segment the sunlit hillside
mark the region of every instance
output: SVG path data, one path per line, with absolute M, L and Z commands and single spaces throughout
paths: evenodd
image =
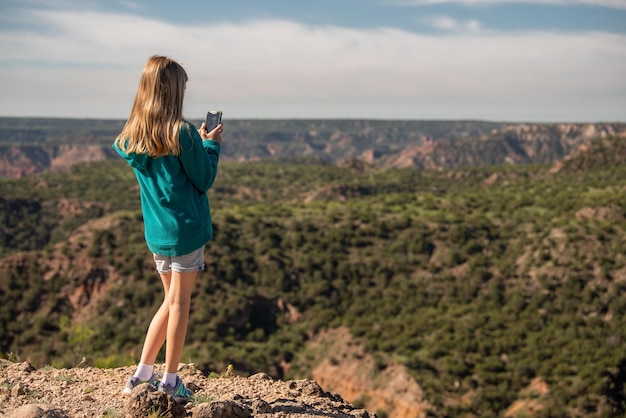
M 303 161 L 223 162 L 211 198 L 216 239 L 206 249 L 207 270 L 197 284 L 184 357 L 210 372 L 232 363 L 239 374 L 263 371 L 282 378 L 316 376 L 330 384 L 324 371 L 353 367 L 355 361 L 371 362 L 371 373 L 361 377 L 361 384 L 406 372 L 419 387 L 432 413 L 444 416 L 501 416 L 505 414 L 544 416 L 614 416 L 624 413 L 626 280 L 625 215 L 626 166 L 612 157 L 593 164 L 595 156 L 613 156 L 623 145 L 623 138 L 592 142 L 560 165 L 516 165 L 436 171 L 377 167 L 356 162 L 339 165 Z M 148 322 L 160 299 L 160 286 L 143 239 L 137 187 L 130 168 L 115 160 L 76 166 L 69 170 L 1 181 L 0 351 L 36 364 L 71 365 L 83 357 L 100 368 L 134 363 Z M 323 336 L 331 332 L 342 345 L 329 352 Z M 384 385 L 359 401 L 366 406 Z M 392 401 L 380 410 L 393 414 Z

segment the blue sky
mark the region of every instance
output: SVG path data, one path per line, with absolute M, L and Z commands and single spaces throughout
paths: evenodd
M 142 67 L 149 56 L 159 54 L 171 56 L 186 68 L 189 78 L 184 114 L 191 119 L 201 118 L 209 108 L 223 110 L 226 118 L 355 118 L 406 119 L 473 119 L 519 122 L 565 122 L 626 121 L 626 0 L 224 0 L 220 1 L 110 0 L 0 0 L 0 116 L 76 117 L 81 118 L 127 118 Z

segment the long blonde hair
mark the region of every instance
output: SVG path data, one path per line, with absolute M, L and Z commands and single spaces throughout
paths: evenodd
M 188 78 L 184 68 L 170 58 L 155 55 L 148 60 L 143 70 L 138 89 L 130 115 L 124 127 L 115 142 L 116 146 L 128 153 L 147 154 L 152 157 L 166 156 L 170 154 L 179 155 L 180 151 L 179 136 L 180 127 L 183 122 L 182 111 L 185 88 Z

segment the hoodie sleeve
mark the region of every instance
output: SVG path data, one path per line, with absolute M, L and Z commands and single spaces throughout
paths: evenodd
M 205 193 L 210 189 L 217 175 L 218 163 L 221 147 L 219 142 L 211 140 L 202 140 L 198 132 L 190 123 L 186 123 L 181 129 L 179 139 L 181 150 L 179 158 L 186 174 L 192 183 L 200 192 Z
M 118 154 L 121 157 L 132 167 L 139 170 L 145 170 L 149 162 L 149 158 L 147 154 L 140 154 L 132 153 L 128 154 L 117 146 L 116 141 L 112 145 L 113 148 Z

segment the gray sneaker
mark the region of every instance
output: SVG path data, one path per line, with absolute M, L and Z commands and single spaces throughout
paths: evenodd
M 129 397 L 132 393 L 132 390 L 137 386 L 144 383 L 148 383 L 157 390 L 160 382 L 160 376 L 153 373 L 149 380 L 141 380 L 137 377 L 133 376 L 129 377 L 126 383 L 125 387 L 122 392 L 123 396 Z
M 187 388 L 185 386 L 177 375 L 175 387 L 163 382 L 160 382 L 157 390 L 166 394 L 170 396 L 179 404 L 185 404 L 193 400 L 193 392 Z

